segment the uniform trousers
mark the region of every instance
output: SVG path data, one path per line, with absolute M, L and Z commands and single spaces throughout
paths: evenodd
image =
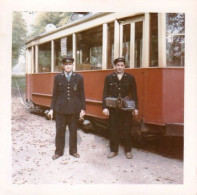
M 125 152 L 130 152 L 132 147 L 131 133 L 132 117 L 132 113 L 128 111 L 124 111 L 117 109 L 110 109 L 109 122 L 110 120 L 110 148 L 111 152 L 118 152 L 118 148 L 120 140 L 121 135 L 122 136 Z
M 57 113 L 56 116 L 56 134 L 55 143 L 56 147 L 55 154 L 62 156 L 64 152 L 65 140 L 66 127 L 68 124 L 69 134 L 69 154 L 73 154 L 77 153 L 77 126 L 79 118 L 79 114 L 61 114 Z

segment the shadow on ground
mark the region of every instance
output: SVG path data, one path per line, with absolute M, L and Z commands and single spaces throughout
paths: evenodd
M 136 141 L 133 141 L 133 147 L 139 149 L 139 150 L 143 150 L 154 153 L 160 155 L 170 158 L 178 159 L 183 160 L 183 158 L 184 152 L 183 154 L 184 148 L 184 141 L 182 137 L 161 137 L 159 138 L 151 141 L 147 140 L 142 140 L 140 143 Z M 94 134 L 109 139 L 110 134 L 109 133 L 109 129 L 96 128 L 92 131 L 82 130 L 86 133 Z M 121 135 L 120 134 L 121 141 L 120 139 L 120 144 L 123 145 L 123 139 Z

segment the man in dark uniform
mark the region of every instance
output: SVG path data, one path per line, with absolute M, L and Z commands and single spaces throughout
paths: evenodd
M 114 60 L 115 72 L 106 76 L 105 81 L 103 93 L 103 112 L 107 117 L 109 114 L 110 130 L 110 148 L 111 152 L 109 153 L 108 158 L 112 158 L 118 154 L 119 136 L 119 131 L 123 131 L 122 132 L 124 136 L 124 140 L 125 154 L 128 159 L 132 159 L 131 147 L 132 149 L 131 138 L 131 129 L 132 115 L 138 115 L 138 103 L 136 85 L 135 79 L 132 75 L 125 72 L 125 60 L 122 58 L 118 58 Z M 130 97 L 134 100 L 136 105 L 135 110 L 132 111 L 132 113 L 129 111 L 121 110 L 117 108 L 107 108 L 105 101 L 106 96 L 107 97 L 112 97 L 116 98 L 120 97 L 124 98 L 126 97 Z
M 53 161 L 63 155 L 64 151 L 65 141 L 65 135 L 66 127 L 68 124 L 69 132 L 69 154 L 77 158 L 81 157 L 77 152 L 77 126 L 79 118 L 83 118 L 85 114 L 85 97 L 84 90 L 83 77 L 79 74 L 73 72 L 73 65 L 74 59 L 66 57 L 62 59 L 63 67 L 64 71 L 61 73 L 55 76 L 53 94 L 50 113 L 49 111 L 48 115 L 53 119 L 53 112 L 56 111 L 56 135 L 55 142 L 56 148 L 55 153 L 52 157 Z

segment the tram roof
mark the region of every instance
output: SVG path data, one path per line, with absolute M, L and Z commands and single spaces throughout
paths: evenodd
M 32 38 L 31 38 L 24 43 L 26 44 L 32 41 L 40 38 L 54 33 L 55 32 L 57 32 L 70 27 L 84 22 L 98 17 L 104 15 L 111 13 L 109 12 L 89 12 L 89 13 L 78 19 L 74 20 L 69 20 L 68 23 L 62 26 L 48 32 L 44 32 L 37 35 Z

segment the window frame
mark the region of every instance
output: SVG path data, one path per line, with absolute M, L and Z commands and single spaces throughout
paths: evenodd
M 123 26 L 126 25 L 130 24 L 130 60 L 128 69 L 129 68 L 134 68 L 135 54 L 135 23 L 138 22 L 142 22 L 142 33 L 143 31 L 142 40 L 142 59 L 143 59 L 143 54 L 146 53 L 143 51 L 144 49 L 144 31 L 144 25 L 145 17 L 146 16 L 142 15 L 140 16 L 139 16 L 122 21 L 120 21 L 120 26 L 119 28 L 120 32 L 119 51 L 119 56 L 122 56 L 123 39 Z M 143 60 L 142 61 L 142 68 L 143 66 Z

